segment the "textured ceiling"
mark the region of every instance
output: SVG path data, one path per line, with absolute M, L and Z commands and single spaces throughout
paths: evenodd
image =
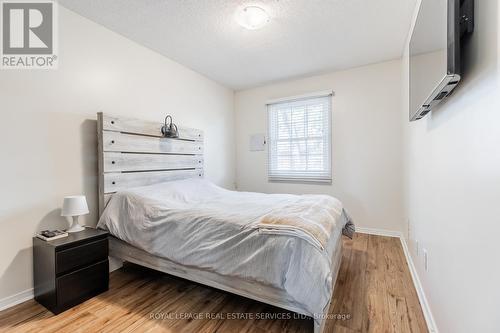
M 258 0 L 254 1 L 236 0 L 59 0 L 60 4 L 110 29 L 166 56 L 224 85 L 237 90 L 280 80 L 348 68 L 393 59 L 401 56 L 409 27 L 415 0 Z M 265 9 L 271 18 L 268 24 L 259 30 L 248 30 L 238 25 L 234 18 L 236 10 L 247 5 L 258 5 Z

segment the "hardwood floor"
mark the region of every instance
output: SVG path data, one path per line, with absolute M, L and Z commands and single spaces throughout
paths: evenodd
M 7 332 L 190 332 L 312 332 L 312 320 L 286 311 L 134 265 L 128 265 L 111 274 L 109 291 L 59 315 L 55 316 L 33 300 L 21 304 L 0 313 L 0 331 Z M 326 332 L 342 333 L 361 332 L 427 332 L 423 314 L 410 275 L 399 239 L 395 238 L 356 234 L 354 240 L 344 239 L 344 255 L 330 310 L 336 317 L 327 321 Z

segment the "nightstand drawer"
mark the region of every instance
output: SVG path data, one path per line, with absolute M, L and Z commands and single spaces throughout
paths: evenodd
M 84 301 L 108 289 L 109 279 L 109 266 L 107 258 L 106 260 L 82 269 L 67 274 L 56 279 L 57 291 L 57 298 L 58 312 L 60 312 Z
M 108 253 L 108 239 L 102 239 L 100 240 L 56 252 L 56 274 L 60 275 L 75 269 L 79 268 L 107 259 Z

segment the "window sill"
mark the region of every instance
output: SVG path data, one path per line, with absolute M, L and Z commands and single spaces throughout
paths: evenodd
M 300 178 L 296 178 L 276 177 L 268 177 L 268 182 L 282 183 L 286 183 L 307 184 L 327 185 L 331 185 L 332 183 L 332 179 L 320 179 Z

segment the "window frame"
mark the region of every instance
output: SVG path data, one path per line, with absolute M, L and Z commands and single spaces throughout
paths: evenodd
M 270 100 L 266 102 L 268 143 L 267 166 L 268 182 L 302 183 L 331 184 L 333 177 L 333 126 L 333 100 L 334 92 L 330 90 L 324 91 L 276 99 Z M 329 109 L 326 113 L 328 117 L 328 128 L 327 141 L 329 157 L 329 169 L 326 176 L 323 175 L 313 176 L 303 174 L 295 175 L 290 175 L 292 174 L 281 176 L 273 176 L 271 172 L 271 164 L 273 149 L 273 139 L 271 136 L 271 106 L 277 104 L 295 102 L 319 98 L 323 98 L 324 97 L 329 97 Z

